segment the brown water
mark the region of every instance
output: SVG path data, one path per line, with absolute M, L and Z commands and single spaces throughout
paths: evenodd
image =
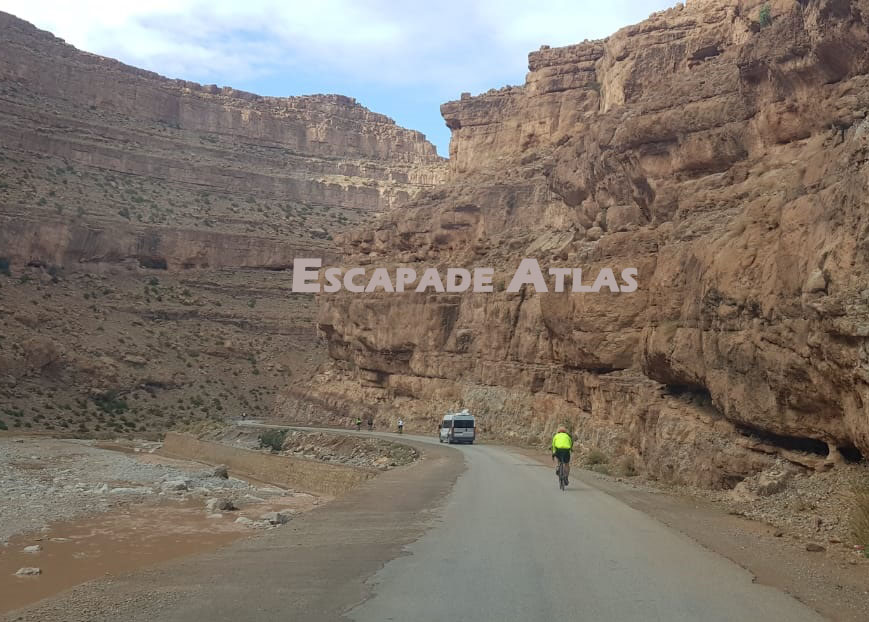
M 191 554 L 212 550 L 258 531 L 235 523 L 235 519 L 243 515 L 256 519 L 264 512 L 291 507 L 301 509 L 299 500 L 291 497 L 280 497 L 239 512 L 224 513 L 221 518 L 208 518 L 201 501 L 157 506 L 136 506 L 87 518 L 54 524 L 45 532 L 19 536 L 11 539 L 7 547 L 0 547 L 0 614 L 16 609 L 93 579 L 114 575 L 152 564 Z M 14 573 L 21 567 L 39 567 L 42 575 L 18 578 Z M 22 552 L 23 547 L 39 544 L 43 550 L 35 554 Z

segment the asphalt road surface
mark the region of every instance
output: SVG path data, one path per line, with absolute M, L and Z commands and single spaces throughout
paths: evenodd
M 803 622 L 822 618 L 783 592 L 753 583 L 751 575 L 735 564 L 575 477 L 566 491 L 559 491 L 554 469 L 502 447 L 487 445 L 447 447 L 432 439 L 405 435 L 402 439 L 424 450 L 420 462 L 385 472 L 334 501 L 298 517 L 285 526 L 216 550 L 80 586 L 6 618 L 27 622 L 175 622 L 302 621 L 411 622 L 442 621 L 480 622 L 593 621 L 773 621 Z
M 375 596 L 346 614 L 356 622 L 465 620 L 470 621 L 592 620 L 599 621 L 723 621 L 776 620 L 795 622 L 821 619 L 817 614 L 782 592 L 752 583 L 751 575 L 735 564 L 575 478 L 565 492 L 559 491 L 554 469 L 496 446 L 477 445 L 462 448 L 469 469 L 460 477 L 436 526 L 407 548 L 408 554 L 388 563 L 373 579 Z

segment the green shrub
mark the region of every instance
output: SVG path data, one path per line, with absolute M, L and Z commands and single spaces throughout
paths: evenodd
M 0 274 L 7 276 L 11 276 L 11 271 L 10 267 L 11 265 L 9 259 L 4 257 L 0 257 Z
M 279 451 L 282 449 L 285 438 L 288 432 L 286 429 L 270 429 L 262 432 L 259 436 L 259 444 L 260 448 L 268 448 L 274 451 Z
M 769 26 L 772 22 L 771 8 L 768 3 L 762 6 L 759 12 L 758 17 L 758 23 L 762 29 L 763 28 Z
M 8 427 L 6 423 L 2 420 L 0 420 L 0 430 L 8 430 Z
M 116 391 L 109 391 L 101 395 L 95 396 L 93 400 L 98 409 L 108 414 L 121 415 L 129 409 L 128 404 L 124 400 L 120 398 Z

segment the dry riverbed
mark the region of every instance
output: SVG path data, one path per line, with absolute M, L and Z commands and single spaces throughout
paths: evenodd
M 2 598 L 0 612 L 15 608 L 93 578 L 220 546 L 254 531 L 279 527 L 295 514 L 309 510 L 321 501 L 315 496 L 236 478 L 218 468 L 164 457 L 154 452 L 160 444 L 143 442 L 105 445 L 91 441 L 4 437 L 0 442 L 0 591 L 11 596 Z

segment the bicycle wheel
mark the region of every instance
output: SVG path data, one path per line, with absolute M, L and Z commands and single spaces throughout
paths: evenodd
M 565 489 L 564 476 L 564 463 L 559 460 L 558 473 L 560 491 Z

